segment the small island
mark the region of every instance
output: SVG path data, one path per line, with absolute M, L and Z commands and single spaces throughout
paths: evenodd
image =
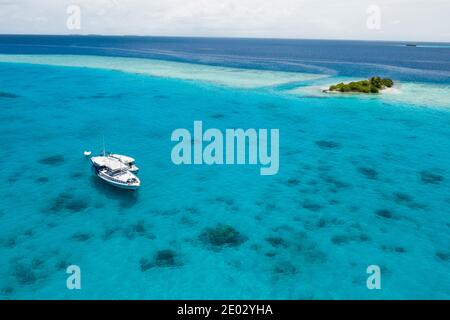
M 347 84 L 341 83 L 335 85 L 331 85 L 328 90 L 323 90 L 323 92 L 328 93 L 332 92 L 351 93 L 363 93 L 367 94 L 374 93 L 378 93 L 384 89 L 393 87 L 394 83 L 392 79 L 387 78 L 373 77 L 368 80 L 364 80 L 355 82 L 351 82 Z

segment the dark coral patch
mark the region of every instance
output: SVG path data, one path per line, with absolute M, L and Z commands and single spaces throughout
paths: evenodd
M 378 173 L 375 169 L 367 167 L 360 167 L 359 166 L 358 171 L 367 178 L 372 180 L 376 180 L 378 177 Z
M 130 231 L 136 234 L 140 235 L 144 235 L 146 233 L 146 229 L 144 221 L 140 220 L 142 221 L 138 221 L 137 223 L 130 226 Z
M 327 220 L 323 218 L 321 218 L 317 223 L 317 227 L 320 228 L 325 228 L 327 225 Z
M 330 175 L 326 174 L 322 174 L 321 173 L 320 178 L 328 184 L 332 186 L 336 192 L 340 189 L 350 188 L 348 187 L 352 186 L 348 183 L 342 181 Z
M 117 234 L 120 230 L 120 228 L 118 227 L 113 227 L 111 228 L 106 228 L 101 236 L 103 240 L 109 240 Z
M 65 159 L 63 155 L 53 155 L 55 156 L 50 156 L 39 159 L 38 162 L 41 164 L 52 166 L 55 166 L 63 164 L 65 161 Z
M 375 212 L 375 214 L 378 216 L 387 219 L 392 219 L 394 216 L 393 212 L 391 210 L 385 209 L 380 209 Z
M 395 192 L 393 195 L 393 199 L 397 204 L 406 206 L 412 209 L 422 209 L 426 207 L 425 205 L 414 202 L 414 198 L 411 196 L 407 194 L 400 192 Z
M 45 263 L 44 260 L 43 260 L 39 258 L 33 258 L 31 262 L 31 267 L 34 269 L 41 268 L 43 267 Z
M 341 245 L 346 244 L 353 241 L 360 242 L 366 242 L 370 240 L 369 236 L 363 233 L 357 232 L 359 233 L 349 234 L 344 234 L 334 235 L 331 239 L 332 243 L 336 245 Z
M 20 179 L 18 177 L 14 175 L 15 176 L 12 176 L 8 177 L 8 178 L 7 182 L 11 184 L 16 182 Z
M 180 219 L 180 223 L 184 225 L 191 226 L 195 225 L 195 221 L 194 221 L 187 216 L 184 216 Z
M 17 238 L 12 236 L 0 241 L 2 247 L 7 248 L 12 248 L 16 247 L 17 243 Z
M 273 251 L 268 251 L 270 252 L 266 252 L 265 255 L 266 257 L 271 258 L 275 257 L 277 254 L 277 253 Z
M 215 227 L 211 228 L 207 228 L 200 234 L 199 238 L 204 244 L 211 245 L 215 247 L 232 247 L 240 245 L 248 239 L 238 231 L 232 227 L 228 225 L 218 223 Z
M 366 234 L 362 233 L 357 236 L 352 239 L 354 239 L 361 242 L 366 242 L 370 240 L 370 237 Z
M 292 248 L 291 252 L 298 256 L 299 254 L 309 263 L 322 263 L 326 262 L 327 258 L 328 258 L 326 254 L 319 248 L 316 242 L 309 239 L 306 232 L 296 232 L 291 236 L 293 236 L 290 240 L 290 248 Z
M 62 260 L 58 260 L 55 265 L 55 269 L 58 270 L 66 270 L 67 268 L 70 264 L 69 262 L 64 259 L 60 259 Z
M 413 201 L 413 197 L 407 194 L 400 192 L 396 192 L 393 194 L 394 200 L 395 202 L 400 204 L 405 203 L 409 203 Z
M 444 181 L 444 177 L 435 170 L 424 170 L 419 173 L 420 175 L 421 181 L 426 184 L 439 184 Z
M 198 214 L 199 210 L 198 208 L 194 207 L 188 207 L 187 206 L 186 211 L 192 214 Z
M 382 245 L 381 248 L 383 251 L 397 253 L 405 253 L 408 251 L 404 248 L 399 246 L 396 246 Z
M 267 237 L 265 240 L 274 247 L 277 248 L 285 248 L 289 247 L 289 243 L 284 239 L 280 237 Z
M 211 118 L 216 119 L 221 119 L 225 117 L 225 116 L 226 115 L 217 113 L 212 115 L 211 114 Z
M 58 214 L 65 210 L 73 212 L 79 212 L 83 211 L 89 207 L 88 203 L 85 199 L 80 197 L 76 197 L 72 194 L 67 192 L 62 192 L 55 198 L 53 200 L 49 208 L 50 211 Z
M 274 268 L 274 270 L 273 270 L 275 274 L 289 275 L 293 275 L 297 273 L 298 271 L 298 270 L 292 263 L 288 262 L 284 262 L 282 263 L 277 263 Z
M 125 236 L 129 239 L 133 239 L 137 237 L 145 237 L 149 239 L 155 239 L 155 237 L 153 234 L 149 233 L 148 228 L 145 222 L 146 221 L 141 220 L 127 227 L 123 230 Z
M 307 201 L 302 204 L 302 206 L 303 208 L 311 211 L 316 212 L 320 211 L 323 207 L 322 205 L 308 201 Z
M 158 99 L 169 99 L 169 96 L 165 95 L 156 95 L 154 96 L 153 97 L 153 98 Z
M 317 228 L 325 228 L 330 226 L 339 225 L 343 224 L 343 222 L 336 218 L 330 218 L 328 219 L 324 218 L 320 218 L 317 222 L 316 224 Z
M 31 285 L 37 282 L 40 278 L 38 274 L 34 268 L 29 264 L 18 263 L 13 266 L 13 275 L 16 279 L 19 284 L 24 285 Z
M 331 238 L 331 240 L 332 242 L 337 245 L 341 245 L 346 243 L 350 241 L 351 239 L 346 235 L 336 235 Z
M 291 178 L 287 180 L 287 185 L 292 186 L 296 186 L 300 184 L 300 180 L 295 178 Z
M 49 178 L 47 177 L 39 177 L 34 180 L 38 183 L 45 183 L 49 182 Z
M 92 238 L 92 235 L 88 233 L 79 232 L 74 234 L 71 237 L 71 239 L 76 241 L 83 242 L 84 242 Z
M 0 92 L 0 98 L 5 98 L 12 99 L 19 98 L 20 96 L 16 94 L 7 92 Z
M 12 295 L 14 292 L 14 288 L 11 286 L 5 286 L 7 287 L 3 287 L 0 291 L 0 295 L 9 296 L 7 295 Z
M 167 249 L 165 250 L 160 250 L 156 253 L 155 258 L 154 260 L 157 267 L 172 267 L 177 265 L 176 262 L 176 254 L 173 250 Z
M 71 178 L 75 180 L 78 179 L 82 178 L 84 175 L 84 174 L 80 172 L 76 172 L 76 173 L 71 174 Z
M 79 212 L 83 211 L 89 207 L 88 203 L 85 200 L 81 199 L 72 199 L 72 200 L 66 203 L 66 209 L 73 212 Z
M 277 232 L 281 231 L 292 232 L 296 229 L 289 225 L 280 225 L 278 226 L 277 226 L 273 228 L 272 227 L 272 231 Z
M 447 262 L 450 261 L 450 252 L 447 252 L 440 251 L 436 252 L 436 257 L 443 261 Z
M 217 197 L 215 200 L 216 202 L 223 203 L 229 206 L 233 206 L 234 204 L 234 200 L 230 198 L 222 197 Z
M 336 149 L 341 147 L 341 144 L 337 142 L 333 141 L 325 140 L 319 140 L 315 142 L 317 146 L 321 148 L 322 149 Z
M 142 273 L 149 269 L 157 267 L 161 268 L 165 268 L 178 267 L 183 265 L 179 258 L 178 254 L 174 251 L 170 249 L 163 249 L 165 250 L 160 250 L 156 252 L 152 259 L 144 258 L 140 259 L 140 266 Z

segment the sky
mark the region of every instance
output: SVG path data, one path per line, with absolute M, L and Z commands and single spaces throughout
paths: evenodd
M 326 39 L 393 40 L 450 42 L 450 0 L 0 0 L 0 34 L 83 34 L 192 36 Z

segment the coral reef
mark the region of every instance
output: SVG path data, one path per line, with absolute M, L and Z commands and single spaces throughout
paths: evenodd
M 217 247 L 227 247 L 238 246 L 246 241 L 246 237 L 241 234 L 235 229 L 228 225 L 222 224 L 218 224 L 212 228 L 207 228 L 200 234 L 199 238 L 203 243 Z
M 51 156 L 48 156 L 40 159 L 37 161 L 41 164 L 52 166 L 55 166 L 63 164 L 65 161 L 64 155 L 55 155 Z

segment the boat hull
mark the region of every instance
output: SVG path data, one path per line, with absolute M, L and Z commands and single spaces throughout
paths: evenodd
M 104 176 L 102 172 L 101 173 L 101 168 L 97 167 L 93 161 L 91 166 L 93 174 L 103 181 L 107 183 L 112 186 L 122 189 L 131 190 L 135 190 L 139 189 L 140 185 L 140 182 L 137 184 L 122 183 L 117 181 L 111 180 Z
M 136 190 L 141 186 L 139 185 L 135 185 L 116 183 L 118 182 L 111 181 L 102 177 L 101 175 L 97 174 L 95 175 L 103 181 L 115 187 L 128 190 Z

